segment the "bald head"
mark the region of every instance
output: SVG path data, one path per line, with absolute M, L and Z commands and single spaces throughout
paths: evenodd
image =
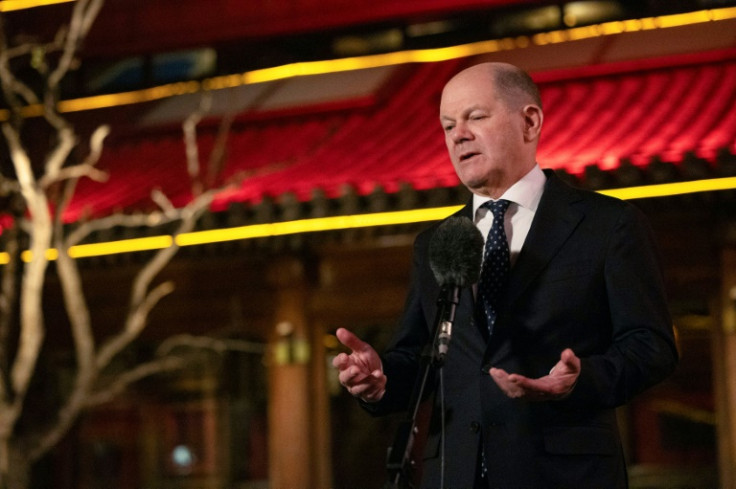
M 511 64 L 496 62 L 490 62 L 473 65 L 457 74 L 448 82 L 447 86 L 456 83 L 463 83 L 470 79 L 480 80 L 485 79 L 489 84 L 489 90 L 493 90 L 500 99 L 508 106 L 512 108 L 519 108 L 528 104 L 534 104 L 541 108 L 542 104 L 539 89 L 529 75 L 523 70 Z

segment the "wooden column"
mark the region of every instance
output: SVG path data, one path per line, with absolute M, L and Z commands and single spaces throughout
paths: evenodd
M 312 377 L 312 403 L 314 415 L 312 419 L 313 445 L 313 479 L 315 483 L 312 487 L 319 488 L 328 488 L 333 487 L 332 470 L 332 459 L 331 426 L 329 388 L 327 384 L 328 373 L 327 369 L 333 367 L 327 363 L 327 353 L 325 345 L 326 326 L 320 321 L 312 329 L 313 362 Z
M 269 345 L 269 470 L 270 488 L 275 489 L 306 489 L 331 486 L 330 475 L 326 473 L 329 442 L 325 439 L 329 436 L 328 416 L 325 381 L 324 350 L 320 344 L 321 336 L 309 322 L 308 313 L 310 282 L 305 271 L 304 263 L 296 258 L 283 258 L 273 264 L 269 272 L 269 282 L 275 289 L 275 315 Z
M 714 381 L 714 393 L 716 408 L 717 431 L 719 462 L 720 485 L 721 489 L 736 489 L 736 248 L 728 248 L 723 251 L 721 268 L 722 276 L 720 321 L 716 321 L 716 326 L 713 336 Z

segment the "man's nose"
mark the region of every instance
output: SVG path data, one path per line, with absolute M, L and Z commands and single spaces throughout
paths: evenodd
M 458 122 L 453 128 L 450 134 L 450 136 L 453 142 L 458 143 L 471 139 L 472 139 L 472 132 L 469 131 L 468 125 L 462 122 Z

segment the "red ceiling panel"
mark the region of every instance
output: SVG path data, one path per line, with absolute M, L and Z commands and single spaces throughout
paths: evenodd
M 315 189 L 320 189 L 329 197 L 339 197 L 347 184 L 366 195 L 378 186 L 393 193 L 405 182 L 419 189 L 457 185 L 457 179 L 446 156 L 442 134 L 437 118 L 437 105 L 443 83 L 459 68 L 459 61 L 411 66 L 411 74 L 394 90 L 392 96 L 373 107 L 305 115 L 296 118 L 264 120 L 247 124 L 230 135 L 224 180 L 242 182 L 234 188 L 220 193 L 213 210 L 223 210 L 232 202 L 256 203 L 266 196 L 277 198 L 290 191 L 302 200 L 310 200 Z M 724 60 L 623 73 L 609 73 L 546 81 L 544 75 L 539 77 L 546 115 L 538 158 L 541 166 L 580 174 L 590 164 L 605 169 L 615 169 L 623 158 L 643 167 L 655 156 L 667 161 L 679 162 L 688 151 L 707 159 L 725 147 L 736 153 L 736 56 Z M 190 198 L 181 137 L 173 136 L 139 144 L 122 144 L 106 147 L 100 166 L 109 171 L 111 178 L 105 185 L 82 180 L 66 218 L 73 221 L 86 213 L 101 215 L 120 209 L 150 208 L 150 190 L 160 187 L 176 205 Z M 213 136 L 200 137 L 202 159 L 206 158 L 213 144 Z

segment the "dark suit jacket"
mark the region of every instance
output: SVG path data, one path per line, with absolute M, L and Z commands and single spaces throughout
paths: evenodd
M 505 489 L 570 488 L 625 488 L 627 478 L 614 409 L 673 372 L 678 358 L 659 265 L 649 226 L 639 211 L 629 203 L 571 187 L 547 170 L 547 183 L 530 231 L 511 273 L 492 338 L 486 339 L 474 323 L 472 288 L 462 290 L 449 350 L 443 369 L 445 413 L 445 486 L 449 489 L 473 488 L 479 443 L 483 443 L 487 461 L 489 487 Z M 418 369 L 418 357 L 422 347 L 432 337 L 439 289 L 428 262 L 428 246 L 437 225 L 416 237 L 412 281 L 403 319 L 389 349 L 381 356 L 388 381 L 386 394 L 380 402 L 365 407 L 377 415 L 406 409 Z M 487 372 L 491 365 L 536 378 L 547 374 L 565 348 L 571 348 L 582 360 L 582 372 L 572 393 L 563 400 L 536 403 L 505 397 Z M 436 398 L 423 463 L 422 488 L 441 488 L 440 412 L 437 375 L 432 384 Z M 457 213 L 472 218 L 469 204 Z

